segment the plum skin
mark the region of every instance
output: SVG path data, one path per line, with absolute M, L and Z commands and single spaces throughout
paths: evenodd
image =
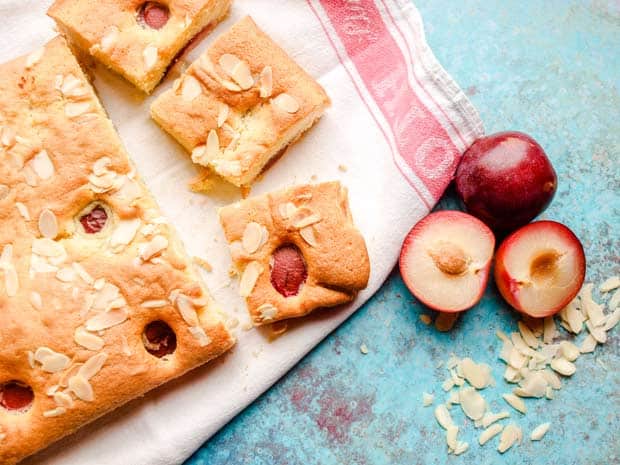
M 464 154 L 456 174 L 456 191 L 466 207 L 467 211 L 483 221 L 496 232 L 506 233 L 526 224 L 547 208 L 557 191 L 557 174 L 541 146 L 531 137 L 521 132 L 509 131 L 493 134 L 476 140 Z

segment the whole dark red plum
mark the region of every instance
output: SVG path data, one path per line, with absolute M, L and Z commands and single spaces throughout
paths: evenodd
M 463 156 L 456 174 L 456 189 L 468 212 L 480 219 L 497 232 L 508 232 L 528 223 L 549 205 L 557 189 L 557 178 L 555 170 L 541 146 L 532 137 L 520 132 L 500 132 L 476 140 Z

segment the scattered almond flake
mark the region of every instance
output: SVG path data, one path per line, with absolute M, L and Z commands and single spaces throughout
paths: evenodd
M 562 375 L 566 376 L 570 376 L 575 373 L 576 369 L 575 365 L 571 362 L 562 357 L 552 359 L 550 366 L 553 370 Z
M 297 112 L 300 108 L 298 101 L 293 97 L 286 93 L 281 93 L 271 101 L 275 104 L 275 106 L 288 113 L 293 114 Z
M 128 316 L 127 311 L 123 308 L 118 309 L 114 309 L 108 312 L 100 313 L 86 321 L 86 329 L 89 331 L 101 331 L 120 324 L 127 320 Z
M 446 405 L 449 409 L 453 404 L 455 405 L 460 404 L 459 392 L 457 391 L 452 391 L 446 402 Z
M 520 387 L 513 390 L 514 394 L 521 397 L 530 397 L 541 398 L 545 396 L 546 390 L 548 383 L 544 375 L 539 371 L 532 372 L 527 375 L 520 384 Z
M 468 383 L 477 389 L 482 389 L 488 386 L 491 382 L 491 369 L 489 365 L 485 364 L 477 364 L 470 358 L 463 358 L 460 363 L 459 366 L 462 371 L 464 377 Z
M 154 67 L 157 62 L 158 58 L 158 48 L 152 44 L 145 47 L 143 54 L 143 58 L 146 72 L 150 71 Z
M 507 394 L 503 394 L 502 396 L 505 401 L 512 407 L 516 410 L 524 414 L 526 413 L 527 409 L 523 400 L 511 393 Z
M 59 407 L 69 408 L 73 407 L 73 400 L 71 396 L 65 392 L 55 392 L 53 395 L 54 400 Z
M 263 267 L 258 261 L 253 261 L 248 264 L 245 269 L 241 277 L 239 288 L 239 292 L 242 297 L 248 297 L 252 292 L 260 275 L 263 271 Z
M 559 353 L 566 359 L 571 362 L 575 361 L 580 355 L 579 348 L 569 341 L 561 341 L 559 348 Z
M 457 437 L 459 428 L 453 424 L 452 424 L 450 425 L 449 425 L 446 431 L 446 442 L 450 451 L 454 451 L 456 449 L 457 445 Z
M 49 410 L 43 412 L 43 416 L 46 418 L 50 418 L 60 416 L 66 413 L 66 408 L 62 407 L 56 407 L 56 408 Z
M 433 404 L 434 400 L 434 396 L 435 395 L 424 392 L 423 393 L 422 399 L 423 403 L 423 407 L 427 407 Z
M 60 387 L 60 386 L 56 384 L 51 386 L 46 390 L 46 395 L 52 397 L 57 392 Z
M 266 228 L 258 223 L 254 222 L 249 222 L 246 226 L 243 233 L 242 239 L 242 243 L 243 247 L 248 254 L 253 254 L 264 244 L 265 240 L 265 236 Z
M 460 387 L 461 385 L 462 387 L 465 382 L 465 380 L 459 376 L 457 374 L 454 370 L 451 369 L 450 371 L 451 377 L 454 382 L 454 384 Z
M 451 330 L 458 318 L 460 314 L 456 313 L 439 312 L 439 313 L 435 320 L 435 327 L 438 331 L 442 332 L 446 332 Z
M 77 375 L 82 377 L 87 380 L 89 380 L 92 378 L 100 371 L 108 357 L 106 353 L 102 352 L 89 358 L 79 369 Z
M 55 373 L 64 370 L 69 364 L 71 360 L 66 355 L 54 351 L 46 347 L 40 347 L 35 351 L 34 360 L 40 363 L 43 371 L 50 373 Z
M 9 187 L 3 184 L 0 184 L 0 201 L 4 200 L 7 196 L 8 197 L 10 191 Z
M 308 209 L 299 209 L 296 213 L 296 218 L 293 218 L 293 227 L 297 229 L 302 229 L 308 227 L 317 223 L 321 221 L 322 219 L 320 215 L 315 213 L 310 213 Z
M 39 62 L 42 57 L 44 53 L 45 49 L 44 47 L 40 47 L 31 53 L 26 57 L 26 61 L 25 65 L 26 69 L 29 69 Z
M 221 55 L 218 61 L 219 65 L 228 76 L 232 76 L 234 70 L 241 61 L 236 55 L 226 53 Z
M 222 127 L 228 118 L 230 112 L 230 108 L 227 104 L 223 103 L 220 103 L 217 121 L 217 127 L 220 128 Z
M 546 345 L 552 343 L 555 338 L 559 336 L 559 333 L 556 326 L 553 316 L 548 317 L 544 318 L 543 329 L 543 341 Z
M 527 345 L 532 348 L 536 350 L 539 346 L 539 341 L 528 326 L 522 321 L 518 321 L 518 327 L 521 334 L 522 338 Z
M 118 38 L 119 33 L 119 29 L 115 26 L 111 26 L 106 34 L 102 38 L 100 41 L 100 46 L 101 50 L 105 53 L 110 53 L 114 48 Z
M 5 126 L 0 129 L 0 143 L 5 147 L 9 148 L 13 146 L 16 141 L 15 132 L 11 127 Z
M 338 167 L 339 171 L 344 172 L 346 172 L 348 169 L 346 165 L 340 164 Z
M 568 325 L 568 330 L 574 334 L 578 334 L 581 332 L 585 319 L 578 307 L 579 297 L 577 297 L 572 301 L 563 309 L 559 313 L 562 320 L 564 322 Z
M 221 85 L 228 90 L 235 92 L 239 92 L 243 89 L 236 84 L 231 81 L 225 79 L 221 79 L 223 80 L 220 80 Z
M 189 327 L 188 329 L 189 331 L 192 335 L 198 342 L 201 347 L 205 347 L 211 343 L 211 339 L 207 336 L 203 328 L 199 327 Z
M 273 74 L 271 66 L 265 66 L 261 72 L 259 80 L 260 90 L 260 98 L 268 98 L 272 95 L 273 89 Z
M 481 426 L 485 428 L 498 421 L 506 418 L 510 417 L 510 413 L 507 411 L 503 411 L 496 414 L 489 412 L 485 413 L 481 420 Z
M 181 89 L 181 95 L 183 100 L 187 102 L 191 102 L 192 101 L 202 94 L 202 89 L 201 85 L 197 79 L 190 75 L 186 75 L 182 80 Z
M 440 404 L 435 408 L 434 413 L 435 417 L 441 427 L 446 430 L 452 425 L 453 425 L 453 421 L 449 412 L 445 404 Z
M 442 385 L 442 389 L 446 392 L 452 389 L 455 385 L 455 383 L 453 379 L 451 378 L 447 378 Z
M 69 74 L 64 78 L 63 82 L 60 87 L 61 93 L 66 97 L 72 97 L 76 99 L 79 99 L 86 96 L 88 94 L 88 90 L 82 85 L 82 81 L 71 74 Z
M 57 220 L 55 214 L 51 210 L 47 209 L 43 209 L 39 217 L 38 223 L 38 227 L 41 234 L 46 238 L 53 239 L 57 236 L 58 232 L 58 227 Z
M 121 220 L 113 232 L 110 239 L 110 246 L 114 252 L 118 252 L 133 241 L 142 223 L 140 218 L 129 220 Z
M 248 64 L 244 60 L 240 60 L 236 65 L 232 71 L 231 76 L 236 83 L 244 90 L 250 89 L 254 84 L 254 79 L 252 75 L 251 70 Z
M 164 236 L 160 235 L 156 235 L 150 242 L 141 247 L 140 257 L 143 261 L 147 261 L 167 248 L 169 244 L 168 239 Z
M 210 163 L 218 173 L 223 176 L 238 176 L 242 173 L 241 162 L 238 160 L 214 160 Z
M 74 118 L 84 114 L 90 110 L 91 106 L 91 102 L 87 101 L 83 101 L 79 102 L 70 102 L 66 103 L 64 110 L 66 116 L 70 118 Z
M 542 439 L 545 435 L 549 429 L 551 424 L 548 422 L 539 425 L 531 432 L 530 439 L 533 441 L 538 441 Z
M 42 150 L 33 157 L 29 164 L 38 177 L 44 180 L 50 178 L 55 173 L 54 167 L 49 156 L 45 150 Z
M 33 369 L 36 367 L 35 362 L 34 353 L 31 351 L 27 351 L 28 362 L 30 367 Z
M 102 176 L 110 172 L 107 168 L 112 162 L 109 157 L 102 157 L 95 161 L 92 169 L 94 176 Z
M 545 397 L 550 400 L 554 399 L 555 395 L 552 387 L 550 386 L 549 385 L 546 389 Z
M 19 290 L 19 278 L 14 266 L 11 264 L 7 265 L 4 271 L 5 277 L 5 287 L 7 296 L 12 297 L 16 296 Z
M 512 447 L 517 442 L 520 444 L 522 440 L 522 430 L 515 424 L 510 422 L 504 429 L 500 437 L 500 441 L 497 450 L 501 453 L 503 453 Z
M 478 420 L 482 418 L 487 408 L 486 402 L 477 390 L 470 387 L 460 389 L 459 394 L 460 405 L 464 413 L 472 420 Z
M 595 302 L 592 297 L 593 284 L 589 283 L 583 286 L 580 292 L 580 296 L 582 304 L 582 307 L 590 322 L 595 327 L 603 325 L 605 320 L 605 317 L 603 313 L 602 306 Z
M 189 326 L 193 327 L 197 327 L 200 325 L 197 313 L 190 298 L 183 294 L 179 294 L 176 300 L 176 305 L 183 319 Z
M 85 377 L 79 375 L 75 375 L 69 379 L 68 384 L 68 389 L 76 395 L 81 400 L 90 402 L 94 400 L 94 393 L 92 387 L 88 381 Z
M 21 202 L 15 202 L 15 205 L 17 209 L 20 214 L 26 221 L 30 221 L 31 219 L 31 215 L 30 217 L 29 211 L 26 205 Z
M 620 276 L 612 276 L 605 280 L 599 287 L 600 292 L 605 293 L 609 292 L 619 287 L 620 287 Z
M 269 303 L 265 303 L 258 307 L 257 310 L 260 314 L 262 320 L 264 321 L 269 320 L 273 320 L 276 316 L 278 312 L 278 309 L 274 305 Z
M 145 308 L 159 308 L 164 307 L 168 305 L 168 301 L 163 299 L 153 299 L 155 300 L 150 300 L 144 301 L 139 305 Z
M 219 138 L 216 130 L 212 129 L 209 132 L 206 144 L 206 155 L 209 160 L 213 160 L 221 156 L 221 152 Z
M 65 255 L 66 253 L 63 246 L 59 243 L 47 238 L 39 238 L 33 240 L 32 247 L 32 252 L 37 255 L 45 257 L 59 257 Z
M 609 310 L 614 310 L 620 307 L 620 289 L 616 290 L 611 298 L 608 302 L 608 306 Z
M 122 347 L 122 353 L 127 356 L 131 356 L 133 354 L 127 340 L 127 338 L 125 335 L 121 335 Z
M 39 311 L 41 311 L 43 308 L 41 295 L 38 292 L 34 291 L 30 293 L 30 302 L 35 309 Z
M 75 342 L 86 349 L 94 351 L 98 351 L 102 349 L 104 345 L 105 341 L 100 337 L 83 329 L 84 328 L 78 328 L 74 334 L 74 338 Z
M 429 325 L 432 323 L 432 319 L 430 315 L 426 314 L 421 314 L 419 317 L 422 323 L 426 324 L 424 325 Z
M 28 185 L 32 187 L 36 187 L 38 184 L 36 175 L 29 162 L 29 164 L 28 164 L 23 167 L 22 172 L 25 181 Z
M 365 345 L 367 344 L 362 343 L 359 348 L 361 353 L 365 355 L 368 354 L 369 351 L 367 346 Z
M 94 284 L 94 280 L 83 267 L 80 263 L 76 262 L 72 262 L 72 266 L 77 275 L 86 283 L 90 285 Z
M 603 327 L 603 331 L 608 331 L 614 328 L 620 321 L 620 308 L 618 308 L 612 313 L 607 315 L 605 324 Z
M 542 376 L 543 376 L 551 388 L 557 390 L 561 389 L 562 385 L 561 380 L 557 375 L 556 373 L 548 369 L 546 369 L 541 371 Z
M 481 433 L 479 437 L 479 441 L 478 441 L 481 446 L 483 445 L 498 434 L 503 430 L 504 426 L 496 423 L 487 428 Z
M 598 343 L 604 344 L 607 339 L 607 335 L 605 331 L 602 326 L 595 326 L 591 320 L 586 320 L 586 327 L 588 331 L 594 338 Z M 603 325 L 605 322 L 603 319 Z
M 205 159 L 206 155 L 206 145 L 199 145 L 194 148 L 191 153 L 191 158 L 194 163 L 201 164 L 205 164 L 209 161 Z

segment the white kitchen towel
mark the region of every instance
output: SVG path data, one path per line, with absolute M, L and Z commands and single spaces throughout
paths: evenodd
M 275 382 L 378 289 L 396 263 L 401 243 L 408 230 L 434 206 L 453 176 L 460 155 L 483 131 L 481 121 L 468 99 L 437 62 L 426 44 L 420 15 L 409 0 L 235 0 L 231 15 L 181 61 L 190 62 L 216 37 L 247 13 L 325 88 L 334 103 L 322 120 L 286 153 L 253 188 L 252 193 L 260 193 L 300 183 L 338 179 L 349 188 L 352 213 L 367 242 L 372 268 L 369 286 L 350 306 L 323 311 L 292 325 L 286 333 L 271 343 L 263 331 L 247 330 L 245 308 L 236 291 L 237 283 L 228 277 L 230 258 L 216 216 L 216 208 L 240 198 L 237 190 L 225 186 L 208 196 L 188 192 L 186 183 L 195 173 L 187 154 L 149 119 L 148 108 L 154 97 L 146 98 L 120 78 L 97 65 L 94 85 L 146 183 L 177 228 L 191 255 L 205 257 L 215 268 L 204 277 L 223 309 L 241 322 L 237 330 L 238 344 L 228 355 L 120 409 L 26 462 L 47 465 L 169 465 L 183 462 L 202 443 Z M 51 0 L 0 0 L 0 15 L 4 21 L 0 33 L 0 62 L 33 50 L 55 34 L 52 21 L 44 17 Z M 182 66 L 176 65 L 155 94 L 169 87 Z

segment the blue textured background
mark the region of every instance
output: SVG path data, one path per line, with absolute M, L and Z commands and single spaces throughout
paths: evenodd
M 532 427 L 546 420 L 553 426 L 541 443 L 525 442 L 501 456 L 495 451 L 496 439 L 479 448 L 473 426 L 456 413 L 454 419 L 463 425 L 462 439 L 470 441 L 470 450 L 460 457 L 446 456 L 445 436 L 433 417 L 433 408 L 421 408 L 422 391 L 435 392 L 440 400 L 444 398 L 440 386 L 448 373 L 436 363 L 446 360 L 451 352 L 491 364 L 499 386 L 482 391 L 495 410 L 506 407 L 499 395 L 510 388 L 502 381 L 503 365 L 497 359 L 499 346 L 494 330 L 515 331 L 516 319 L 491 285 L 480 304 L 464 315 L 452 332 L 443 335 L 421 323 L 418 316 L 425 309 L 410 296 L 396 270 L 375 297 L 293 369 L 288 375 L 203 446 L 186 465 L 297 464 L 309 465 L 432 464 L 455 463 L 498 464 L 570 464 L 607 465 L 620 463 L 620 357 L 618 328 L 605 346 L 577 360 L 578 373 L 564 383 L 555 400 L 527 400 L 529 414 L 517 420 L 528 437 Z M 546 149 L 559 174 L 559 192 L 544 216 L 568 224 L 583 241 L 589 262 L 588 279 L 600 283 L 603 278 L 620 272 L 620 0 L 418 0 L 430 44 L 441 63 L 465 90 L 479 110 L 489 133 L 509 129 L 522 130 L 534 136 Z M 449 193 L 439 207 L 454 207 L 454 197 Z M 369 355 L 360 354 L 361 343 L 368 345 Z

